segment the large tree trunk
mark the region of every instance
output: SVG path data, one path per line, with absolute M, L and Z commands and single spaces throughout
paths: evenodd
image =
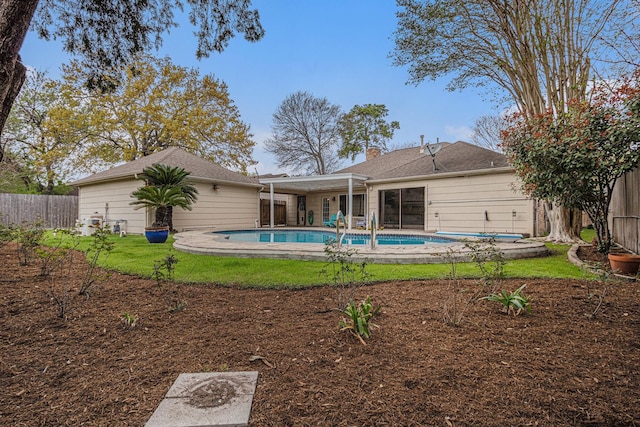
M 30 24 L 38 5 L 38 0 L 1 0 L 0 5 L 0 136 L 12 106 L 19 93 L 26 76 L 26 68 L 20 61 L 19 52 L 21 48 Z M 0 161 L 4 154 L 0 147 Z
M 580 232 L 582 225 L 582 215 L 580 210 L 571 210 L 556 204 L 545 201 L 545 207 L 550 224 L 550 232 L 546 239 L 549 241 L 563 243 L 572 243 L 580 241 Z

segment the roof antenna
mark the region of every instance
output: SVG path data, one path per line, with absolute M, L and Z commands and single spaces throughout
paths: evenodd
M 436 138 L 436 144 L 431 145 L 427 144 L 425 148 L 431 156 L 432 157 L 433 167 L 433 172 L 439 171 L 438 170 L 435 159 L 435 154 L 442 148 L 442 144 L 439 142 L 439 138 Z

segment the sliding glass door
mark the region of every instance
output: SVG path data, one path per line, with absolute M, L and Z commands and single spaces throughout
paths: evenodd
M 425 191 L 424 187 L 383 190 L 379 190 L 379 206 L 380 224 L 386 228 L 397 229 L 424 229 L 424 210 Z

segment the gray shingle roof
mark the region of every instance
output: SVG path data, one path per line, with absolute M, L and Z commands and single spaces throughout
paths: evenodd
M 356 173 L 365 175 L 374 180 L 383 179 L 405 178 L 432 175 L 440 173 L 474 171 L 504 167 L 510 166 L 504 155 L 463 141 L 453 143 L 443 142 L 442 149 L 435 154 L 436 171 L 434 171 L 433 158 L 427 153 L 420 153 L 420 147 L 414 147 L 397 150 L 383 154 L 378 157 L 349 167 L 335 173 Z
M 167 149 L 112 168 L 81 179 L 71 183 L 74 186 L 81 186 L 93 183 L 121 179 L 134 176 L 134 174 L 142 173 L 143 169 L 154 164 L 163 164 L 175 167 L 181 167 L 191 173 L 190 178 L 195 179 L 230 182 L 255 186 L 259 186 L 257 179 L 246 176 L 240 173 L 231 171 L 185 151 L 177 147 L 172 147 Z

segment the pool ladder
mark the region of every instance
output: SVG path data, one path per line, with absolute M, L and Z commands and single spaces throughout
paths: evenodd
M 375 211 L 372 211 L 370 217 L 370 224 L 371 236 L 370 240 L 371 250 L 375 249 L 376 243 L 377 222 L 376 218 Z
M 345 217 L 343 213 L 339 210 L 336 215 L 336 242 L 338 242 L 338 246 L 339 248 L 342 244 L 347 232 L 347 222 Z M 343 229 L 342 235 L 340 235 L 340 224 L 342 221 Z

